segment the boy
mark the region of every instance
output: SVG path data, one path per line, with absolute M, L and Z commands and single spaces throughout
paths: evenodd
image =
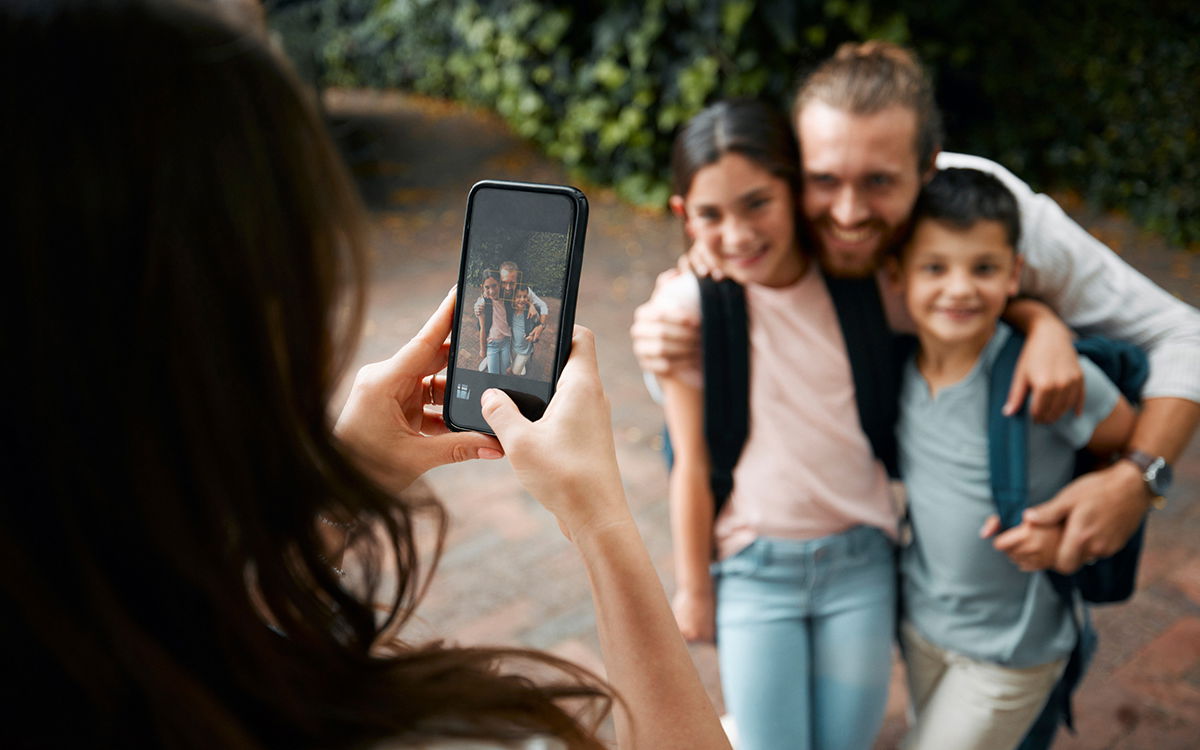
M 1012 331 L 999 320 L 1009 298 L 1017 292 L 1021 260 L 1015 251 L 1020 231 L 1016 200 L 997 178 L 974 169 L 944 169 L 924 188 L 914 210 L 912 233 L 894 268 L 919 341 L 918 351 L 905 367 L 897 429 L 901 471 L 907 490 L 913 540 L 901 555 L 904 606 L 900 630 L 914 718 L 905 748 L 1003 749 L 1016 747 L 1043 707 L 1074 646 L 1077 632 L 1072 613 L 1039 569 L 1053 564 L 1061 528 L 1020 525 L 1020 541 L 1007 557 L 986 538 L 998 531 L 989 479 L 987 433 L 988 374 L 992 363 Z M 1069 413 L 1055 423 L 1030 427 L 1030 504 L 1042 503 L 1071 480 L 1075 451 L 1084 446 L 1102 456 L 1123 447 L 1133 426 L 1134 411 L 1093 363 L 1081 359 L 1087 396 L 1082 414 Z
M 524 377 L 527 363 L 532 353 L 534 345 L 544 328 L 544 316 L 538 314 L 530 299 L 531 290 L 523 284 L 516 287 L 513 294 L 512 338 L 513 355 L 511 369 L 511 374 Z

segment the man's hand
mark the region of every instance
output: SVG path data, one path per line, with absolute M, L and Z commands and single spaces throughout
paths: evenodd
M 1026 341 L 1015 369 L 1004 413 L 1010 415 L 1016 412 L 1028 395 L 1030 414 L 1034 421 L 1040 423 L 1052 423 L 1073 409 L 1077 415 L 1082 413 L 1085 395 L 1083 375 L 1074 346 L 1071 330 L 1042 304 L 1033 300 L 1017 300 L 1010 304 L 1008 314 L 1015 318 L 1014 312 L 1019 311 L 1026 315 Z
M 995 538 L 993 545 L 997 550 L 1005 553 L 1021 571 L 1030 572 L 1052 568 L 1056 563 L 1058 550 L 1063 533 L 1063 526 L 1040 526 L 1024 522 L 1006 531 Z M 983 538 L 993 537 L 999 530 L 1000 526 L 998 517 L 993 515 L 986 522 L 980 533 Z
M 700 361 L 700 322 L 697 317 L 687 315 L 675 310 L 664 310 L 656 305 L 652 296 L 651 300 L 637 307 L 630 331 L 635 356 L 642 370 L 655 375 L 668 375 L 681 365 L 694 365 Z M 656 290 L 682 273 L 677 269 L 670 269 L 657 276 Z
M 1068 574 L 1076 571 L 1086 562 L 1111 555 L 1119 551 L 1137 529 L 1149 507 L 1150 498 L 1139 469 L 1131 461 L 1121 460 L 1111 466 L 1079 477 L 1065 487 L 1051 500 L 1026 510 L 1024 516 L 1026 522 L 1042 527 L 1052 527 L 1062 523 L 1063 532 L 1053 566 L 1060 573 Z

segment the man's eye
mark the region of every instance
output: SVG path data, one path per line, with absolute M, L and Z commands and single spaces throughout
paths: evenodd
M 890 175 L 882 174 L 873 174 L 868 177 L 867 182 L 870 187 L 878 188 L 890 186 L 894 182 L 894 178 Z

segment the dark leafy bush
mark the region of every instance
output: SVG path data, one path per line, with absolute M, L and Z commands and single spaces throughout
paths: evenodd
M 667 196 L 666 168 L 673 131 L 707 103 L 730 94 L 760 96 L 786 106 L 798 76 L 847 40 L 879 37 L 914 45 L 934 73 L 947 119 L 949 147 L 996 158 L 1041 188 L 1072 186 L 1105 206 L 1118 207 L 1176 241 L 1200 243 L 1200 107 L 1200 15 L 1182 2 L 1106 0 L 1083 4 L 1013 0 L 991 4 L 986 12 L 968 1 L 866 0 L 647 0 L 643 2 L 566 2 L 562 0 L 308 0 L 309 48 L 317 50 L 321 80 L 327 84 L 390 87 L 459 99 L 494 109 L 521 135 L 534 141 L 585 179 L 613 185 L 621 196 L 638 203 L 663 205 Z M 295 37 L 297 10 L 289 7 Z

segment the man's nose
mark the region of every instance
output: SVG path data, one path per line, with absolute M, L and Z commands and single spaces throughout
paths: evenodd
M 836 192 L 830 213 L 833 219 L 840 225 L 850 227 L 857 225 L 866 219 L 869 214 L 866 204 L 852 185 L 844 185 Z

